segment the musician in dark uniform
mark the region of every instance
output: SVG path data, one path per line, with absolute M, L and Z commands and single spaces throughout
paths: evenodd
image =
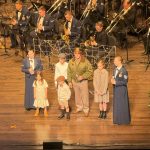
M 38 13 L 36 13 L 32 14 L 32 19 L 31 23 L 33 27 L 34 25 L 34 31 L 33 29 L 30 33 L 31 38 L 30 43 L 31 49 L 33 46 L 33 38 L 35 41 L 35 47 L 39 48 L 38 47 L 38 41 L 39 39 L 42 40 L 52 39 L 53 37 L 54 27 L 55 25 L 54 20 L 51 16 L 46 13 L 46 10 L 44 6 L 42 6 L 38 9 Z M 44 51 L 45 55 L 48 55 L 50 51 L 50 50 L 47 44 L 43 45 L 41 46 L 43 46 L 42 49 Z
M 33 13 L 32 15 L 32 19 L 31 23 L 35 28 L 35 30 L 31 31 L 30 34 L 32 38 L 41 37 L 42 37 L 42 36 L 46 38 L 47 37 L 52 37 L 52 33 L 54 29 L 54 21 L 46 12 L 46 10 L 44 6 L 42 6 L 38 9 L 38 13 Z
M 122 63 L 123 61 L 122 57 L 118 56 L 114 58 L 114 63 L 116 67 L 113 72 L 113 76 L 112 77 L 111 82 L 113 85 L 113 118 L 113 123 L 116 124 L 120 125 L 125 124 L 130 124 L 131 119 L 130 112 L 129 102 L 128 91 L 127 85 L 128 79 L 128 73 L 126 69 L 125 68 Z
M 96 32 L 94 36 L 95 38 L 95 40 L 91 42 L 92 47 L 93 46 L 102 45 L 107 45 L 108 39 L 107 34 L 103 28 L 104 24 L 103 26 L 103 22 L 100 21 L 96 23 L 95 26 Z
M 66 20 L 65 24 L 64 25 L 64 34 L 68 36 L 69 36 L 69 37 L 71 41 L 76 40 L 78 40 L 80 36 L 81 31 L 81 27 L 80 23 L 73 15 L 71 11 L 67 10 L 64 15 Z
M 131 3 L 133 2 L 130 0 L 124 0 L 121 7 L 119 12 L 120 16 L 119 15 L 117 20 L 116 21 L 116 22 L 118 21 L 118 23 L 113 27 L 111 33 L 112 31 L 112 33 L 120 44 L 120 45 L 125 44 L 121 42 L 123 42 L 127 39 L 126 38 L 127 29 L 131 29 L 132 27 L 133 25 L 134 27 L 135 21 L 136 10 L 135 3 Z
M 17 0 L 15 4 L 16 12 L 16 17 L 12 19 L 12 26 L 13 24 L 12 29 L 10 34 L 11 44 L 11 48 L 15 48 L 18 44 L 18 43 L 16 35 L 19 34 L 21 49 L 23 50 L 27 50 L 27 46 L 28 42 L 27 39 L 28 39 L 29 23 L 30 17 L 30 13 L 26 7 L 24 7 L 22 1 L 18 0 Z
M 103 1 L 96 0 L 92 0 L 90 4 L 88 3 L 90 5 L 87 5 L 88 9 L 88 12 L 86 16 L 84 16 L 83 21 L 83 29 L 84 33 L 83 37 L 85 41 L 86 38 L 89 38 L 89 36 L 92 32 L 93 30 L 94 32 L 95 24 L 95 23 L 99 21 L 99 20 L 103 20 L 104 16 L 105 8 Z

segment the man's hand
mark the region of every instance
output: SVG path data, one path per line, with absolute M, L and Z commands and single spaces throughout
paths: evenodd
M 73 85 L 70 81 L 69 86 L 71 88 L 73 88 Z
M 18 23 L 16 19 L 12 19 L 12 20 L 11 24 L 14 25 L 16 25 Z
M 115 79 L 113 78 L 111 78 L 111 83 L 115 85 L 116 83 Z
M 30 74 L 34 74 L 34 70 L 31 68 L 29 68 L 29 70 Z

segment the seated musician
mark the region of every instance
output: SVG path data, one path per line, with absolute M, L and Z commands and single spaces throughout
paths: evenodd
M 87 5 L 87 8 L 88 12 L 84 19 L 83 18 L 84 32 L 83 38 L 86 39 L 94 29 L 95 27 L 95 23 L 99 21 L 100 20 L 104 20 L 104 16 L 105 8 L 103 1 L 104 0 L 92 0 L 91 3 L 87 3 L 90 5 Z
M 131 25 L 133 25 L 134 27 L 135 22 L 136 8 L 134 4 L 131 0 L 123 0 L 123 1 L 122 5 L 120 9 L 120 14 L 119 12 L 117 22 L 118 20 L 120 21 L 116 24 L 117 25 L 113 27 L 112 32 L 112 33 L 120 44 L 120 45 L 124 44 L 123 41 L 125 41 L 127 29 L 131 29 Z
M 68 10 L 67 10 L 64 15 L 66 20 L 65 24 L 64 25 L 64 35 L 69 36 L 70 41 L 78 40 L 80 36 L 81 30 L 81 26 L 79 21 L 74 17 L 73 16 L 72 12 Z
M 93 38 L 95 39 L 91 40 L 90 41 L 89 45 L 92 46 L 96 46 L 107 45 L 108 38 L 106 33 L 103 27 L 103 25 L 104 27 L 103 22 L 100 21 L 96 23 L 95 26 L 96 32 Z M 88 46 L 86 44 L 89 44 L 85 42 L 85 47 L 86 46 Z
M 24 50 L 27 50 L 27 46 L 28 40 L 27 42 L 28 37 L 29 25 L 30 13 L 26 7 L 24 7 L 22 1 L 18 0 L 17 0 L 15 4 L 16 11 L 16 15 L 15 18 L 12 19 L 12 29 L 10 34 L 11 44 L 11 48 L 14 48 L 18 46 L 17 35 L 19 34 L 21 48 Z
M 31 21 L 31 23 L 35 28 L 36 29 L 30 32 L 30 36 L 33 38 L 41 37 L 46 38 L 44 39 L 50 38 L 54 35 L 52 34 L 54 29 L 54 19 L 51 18 L 50 15 L 49 16 L 46 12 L 46 10 L 44 6 L 42 6 L 38 9 L 38 13 L 36 13 L 32 14 L 32 18 L 33 18 Z

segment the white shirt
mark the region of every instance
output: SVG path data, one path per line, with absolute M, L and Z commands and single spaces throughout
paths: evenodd
M 71 91 L 68 85 L 64 82 L 63 86 L 58 85 L 58 92 L 57 90 L 58 94 L 58 101 L 68 101 L 70 99 L 71 95 Z
M 72 17 L 70 21 L 68 23 L 68 29 L 71 35 L 71 29 L 73 17 Z
M 19 12 L 18 10 L 18 20 L 20 20 L 21 14 L 20 10 Z
M 30 59 L 29 57 L 30 66 L 34 71 L 35 65 L 34 59 Z
M 39 24 L 43 26 L 44 17 L 40 17 L 38 23 Z
M 68 63 L 66 62 L 65 61 L 62 65 L 59 61 L 55 66 L 55 75 L 54 76 L 55 84 L 57 84 L 56 79 L 60 76 L 64 76 L 66 80 L 67 78 L 67 73 Z

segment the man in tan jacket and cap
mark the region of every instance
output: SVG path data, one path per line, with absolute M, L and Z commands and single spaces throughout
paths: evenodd
M 89 112 L 89 101 L 88 84 L 88 80 L 92 79 L 93 71 L 92 65 L 91 64 L 83 55 L 83 51 L 79 48 L 75 48 L 74 53 L 74 58 L 73 58 L 69 61 L 67 73 L 67 77 L 69 85 L 72 89 L 73 86 L 75 93 L 75 101 L 77 109 L 76 112 L 77 113 L 81 111 L 83 111 L 85 114 L 85 116 L 88 116 Z

